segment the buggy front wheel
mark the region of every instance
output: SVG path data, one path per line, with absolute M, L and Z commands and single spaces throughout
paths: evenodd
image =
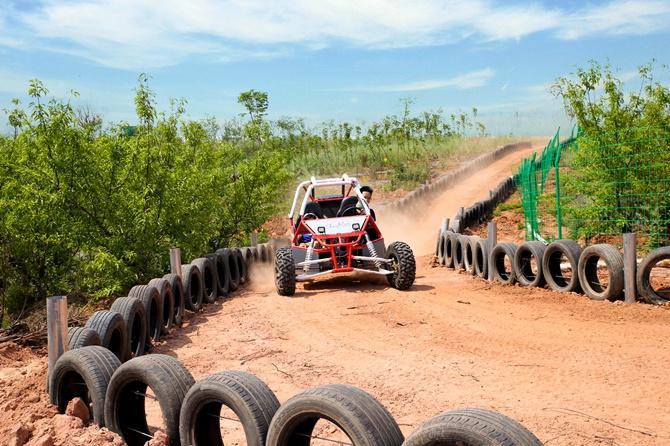
M 394 242 L 386 249 L 386 257 L 391 260 L 390 267 L 394 273 L 387 275 L 387 280 L 391 286 L 399 290 L 408 290 L 413 284 L 415 279 L 416 269 L 416 265 L 414 255 L 409 245 L 403 242 Z
M 278 248 L 275 253 L 275 258 L 274 267 L 276 288 L 279 295 L 286 296 L 291 296 L 295 294 L 296 286 L 296 273 L 293 254 L 291 248 Z

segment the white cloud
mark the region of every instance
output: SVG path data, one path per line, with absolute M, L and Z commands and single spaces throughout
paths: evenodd
M 467 89 L 477 88 L 486 85 L 495 73 L 491 68 L 484 69 L 467 73 L 446 79 L 417 81 L 400 84 L 369 86 L 353 87 L 338 89 L 336 91 L 363 92 L 408 92 L 428 90 L 448 88 Z
M 0 45 L 9 38 L 28 46 L 74 54 L 107 66 L 136 70 L 179 64 L 191 56 L 227 61 L 245 58 L 266 58 L 286 56 L 297 49 L 311 50 L 341 44 L 364 48 L 393 48 L 450 43 L 470 38 L 486 41 L 517 39 L 536 32 L 551 31 L 560 39 L 574 39 L 597 34 L 641 34 L 670 28 L 670 3 L 659 0 L 614 0 L 604 5 L 592 5 L 569 11 L 558 7 L 548 8 L 519 1 L 513 4 L 499 0 L 287 0 L 280 2 L 260 0 L 92 0 L 45 0 L 25 11 L 11 10 L 11 25 L 0 16 Z

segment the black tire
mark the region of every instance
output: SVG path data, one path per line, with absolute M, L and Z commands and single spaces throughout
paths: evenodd
M 116 355 L 106 348 L 99 346 L 87 346 L 63 353 L 56 362 L 50 374 L 49 381 L 49 393 L 51 403 L 58 407 L 59 413 L 64 413 L 70 400 L 77 397 L 82 399 L 89 409 L 90 419 L 101 427 L 105 427 L 104 407 L 108 385 L 114 372 L 121 366 L 121 362 Z
M 163 303 L 160 298 L 160 294 L 154 286 L 146 285 L 138 285 L 131 288 L 127 297 L 136 297 L 144 304 L 147 326 L 146 348 L 150 346 L 152 340 L 156 341 L 160 338 L 162 329 Z
M 275 254 L 275 263 L 274 268 L 276 289 L 278 294 L 282 296 L 291 296 L 295 294 L 296 288 L 296 271 L 292 248 L 279 248 Z
M 578 267 L 579 280 L 584 293 L 590 298 L 594 300 L 606 300 L 614 301 L 621 297 L 624 287 L 623 255 L 613 246 L 608 244 L 595 244 L 584 249 L 580 257 Z M 606 265 L 608 280 L 608 286 L 603 286 L 599 280 L 598 275 L 598 260 L 603 260 Z
M 455 264 L 455 256 L 454 245 L 456 240 L 457 234 L 453 232 L 449 231 L 446 235 L 444 242 L 445 242 L 444 253 L 445 251 L 445 266 L 449 268 L 454 268 Z
M 543 242 L 537 241 L 528 241 L 519 246 L 514 257 L 514 268 L 517 281 L 522 285 L 530 287 L 541 287 L 545 284 L 544 275 L 542 269 L 542 265 L 546 246 Z M 532 261 L 534 258 L 537 270 L 535 273 L 532 268 Z
M 229 292 L 234 292 L 239 287 L 240 283 L 240 273 L 238 267 L 238 263 L 237 259 L 233 250 L 229 248 L 225 248 L 219 252 L 223 258 L 227 268 L 229 288 Z
M 183 400 L 194 381 L 188 370 L 177 360 L 171 356 L 160 354 L 153 354 L 132 359 L 119 367 L 113 375 L 109 384 L 104 408 L 105 420 L 108 429 L 119 434 L 128 446 L 143 446 L 148 438 L 138 432 L 149 433 L 145 411 L 145 394 L 147 387 L 151 388 L 160 405 L 165 433 L 168 437 L 172 446 L 179 446 L 179 416 Z
M 261 263 L 266 263 L 270 261 L 268 254 L 267 244 L 259 244 L 257 247 L 259 254 L 259 258 Z
M 173 324 L 178 327 L 182 327 L 185 308 L 185 304 L 183 283 L 181 277 L 176 274 L 167 274 L 162 277 L 169 282 L 172 289 L 173 299 L 174 305 L 172 318 Z
M 219 289 L 219 297 L 227 297 L 229 293 L 230 289 L 230 277 L 228 271 L 228 267 L 227 262 L 223 255 L 223 249 L 218 249 L 212 257 L 216 270 Z
M 246 283 L 248 276 L 247 264 L 240 248 L 234 248 L 233 251 L 235 259 L 236 259 L 239 276 L 239 284 L 240 286 Z
M 466 243 L 465 235 L 459 234 L 454 234 L 456 235 L 452 241 L 452 245 L 454 264 L 454 268 L 457 270 L 464 270 L 464 243 Z
M 475 252 L 477 243 L 482 239 L 477 236 L 466 236 L 466 243 L 463 244 L 464 252 L 463 254 L 465 271 L 472 275 L 476 275 L 475 262 Z
M 96 312 L 90 317 L 85 326 L 97 332 L 101 341 L 100 345 L 108 349 L 117 356 L 118 360 L 122 362 L 127 358 L 128 352 L 128 335 L 122 315 L 117 312 L 102 310 Z
M 253 251 L 251 247 L 244 247 L 242 248 L 238 248 L 240 249 L 244 259 L 247 270 L 247 277 L 246 277 L 248 280 L 248 271 L 250 267 L 250 266 L 254 261 L 254 256 Z
M 182 277 L 184 294 L 185 308 L 193 312 L 199 311 L 202 305 L 203 297 L 203 292 L 204 286 L 201 271 L 196 265 L 191 264 L 187 265 L 185 263 L 182 267 Z
M 318 419 L 326 419 L 338 426 L 350 439 L 352 444 L 358 446 L 400 446 L 403 441 L 403 436 L 396 422 L 388 412 L 374 397 L 359 389 L 346 385 L 327 385 L 308 390 L 293 397 L 284 403 L 275 414 L 269 429 L 266 446 L 308 446 L 312 440 L 309 438 Z
M 219 295 L 218 278 L 216 268 L 212 261 L 209 258 L 203 257 L 192 260 L 191 264 L 197 266 L 201 273 L 203 285 L 202 301 L 205 303 L 214 303 Z
M 149 281 L 148 285 L 153 286 L 158 290 L 162 304 L 161 332 L 163 335 L 168 334 L 173 324 L 173 317 L 175 309 L 174 293 L 171 284 L 168 280 L 161 278 L 154 278 Z
M 438 233 L 438 237 L 436 253 L 437 261 L 440 265 L 445 265 L 446 261 L 445 254 L 445 240 L 447 236 L 447 233 L 440 230 Z
M 260 255 L 259 251 L 258 246 L 251 246 L 253 247 L 250 247 L 253 257 L 252 262 L 256 263 L 260 261 Z
M 115 300 L 110 309 L 119 313 L 123 318 L 126 328 L 128 345 L 126 350 L 128 354 L 125 358 L 124 361 L 134 357 L 140 356 L 144 353 L 147 334 L 147 325 L 146 312 L 143 304 L 139 299 L 132 297 L 122 297 Z
M 95 330 L 85 327 L 68 327 L 68 350 L 72 350 L 88 346 L 101 346 L 101 341 L 99 335 Z
M 479 238 L 473 243 L 473 257 L 475 274 L 479 277 L 483 279 L 488 279 L 488 264 L 489 258 L 486 240 Z
M 264 446 L 270 422 L 280 405 L 275 395 L 267 385 L 255 376 L 245 372 L 233 371 L 224 371 L 207 377 L 193 385 L 185 397 L 181 410 L 180 421 L 180 432 L 181 444 L 195 446 L 223 446 L 224 442 L 221 436 L 219 415 L 222 405 L 230 408 L 238 417 L 244 429 L 247 446 Z
M 545 280 L 549 287 L 553 290 L 563 292 L 580 292 L 581 290 L 578 273 L 578 265 L 582 250 L 578 243 L 572 240 L 557 240 L 548 245 L 544 253 L 542 264 L 542 268 Z M 561 268 L 561 260 L 564 256 L 568 260 L 572 273 L 571 277 L 566 277 Z
M 493 268 L 494 266 L 493 275 L 494 279 L 504 284 L 514 284 L 516 281 L 516 276 L 514 268 L 514 261 L 517 245 L 513 243 L 498 243 L 493 249 L 490 255 L 493 257 Z M 505 258 L 509 259 L 510 266 L 509 270 L 505 268 Z
M 652 251 L 646 255 L 638 267 L 636 280 L 637 292 L 641 300 L 648 303 L 655 304 L 664 304 L 670 301 L 670 290 L 667 293 L 661 294 L 655 290 L 651 285 L 650 279 L 651 271 L 659 262 L 670 259 L 670 247 L 662 247 Z
M 399 290 L 408 290 L 414 283 L 416 272 L 416 264 L 414 255 L 409 245 L 403 242 L 397 241 L 390 244 L 386 250 L 386 258 L 392 260 L 391 265 L 391 269 L 395 272 L 386 276 L 390 286 Z
M 402 446 L 430 446 L 449 445 L 472 446 L 542 446 L 542 442 L 532 433 L 517 421 L 499 413 L 482 409 L 459 409 L 452 411 L 446 412 L 431 419 L 421 426 L 406 439 Z

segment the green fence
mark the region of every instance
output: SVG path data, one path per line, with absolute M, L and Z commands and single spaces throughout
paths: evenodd
M 650 248 L 670 243 L 670 127 L 626 128 L 615 132 L 592 135 L 582 134 L 574 129 L 570 137 L 561 142 L 558 131 L 539 156 L 535 154 L 523 161 L 517 175 L 517 184 L 521 194 L 525 220 L 526 238 L 547 241 L 563 237 L 590 242 L 606 241 L 619 244 L 618 237 L 625 232 L 634 232 Z

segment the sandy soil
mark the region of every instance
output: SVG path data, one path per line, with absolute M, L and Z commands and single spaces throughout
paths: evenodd
M 361 277 L 339 277 L 301 285 L 293 299 L 276 295 L 270 267 L 257 267 L 252 273 L 252 286 L 193 315 L 182 330 L 174 332 L 154 350 L 178 357 L 197 379 L 227 369 L 246 370 L 266 381 L 282 401 L 311 386 L 330 383 L 351 383 L 371 393 L 390 409 L 406 436 L 427 419 L 445 410 L 466 407 L 483 407 L 498 410 L 520 421 L 548 445 L 670 445 L 670 391 L 666 379 L 670 353 L 664 342 L 670 335 L 670 307 L 590 301 L 582 296 L 487 283 L 464 274 L 433 266 L 429 254 L 434 250 L 434 237 L 443 216 L 453 216 L 459 208 L 485 196 L 527 152 L 517 152 L 476 174 L 468 184 L 448 190 L 422 213 L 409 220 L 400 216 L 382 215 L 379 223 L 388 240 L 404 239 L 419 253 L 417 283 L 410 292 L 400 292 Z M 17 422 L 56 424 L 41 387 L 44 381 L 45 359 L 38 353 L 12 348 L 8 353 L 0 350 L 0 410 L 7 414 L 0 422 L 0 445 Z M 74 435 L 65 441 L 53 431 L 53 444 L 114 444 L 108 432 L 82 443 Z M 76 431 L 88 433 L 96 428 L 90 427 Z M 225 444 L 239 444 L 235 437 Z M 329 434 L 327 425 L 320 433 Z

